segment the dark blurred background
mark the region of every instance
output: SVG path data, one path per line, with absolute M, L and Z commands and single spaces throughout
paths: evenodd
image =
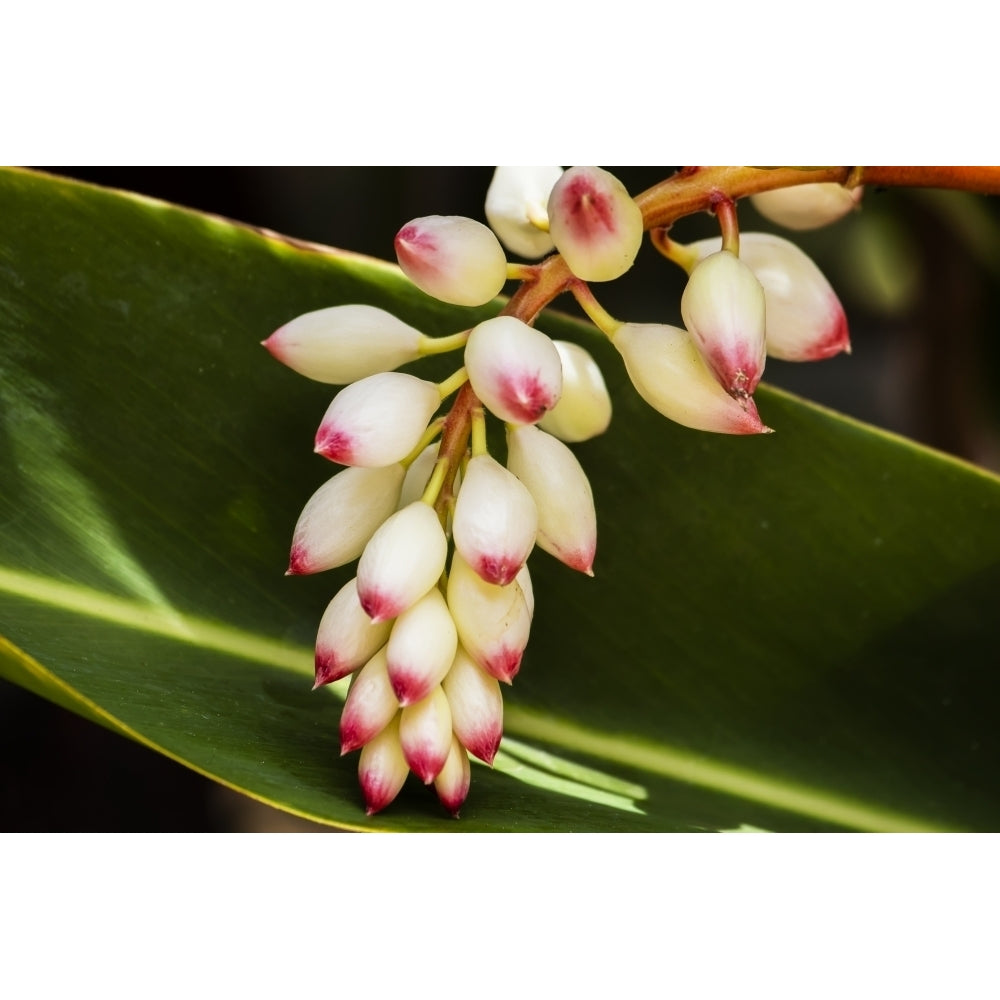
M 1000 345 L 1000 200 L 952 192 L 868 189 L 862 210 L 826 229 L 805 233 L 785 233 L 741 202 L 741 229 L 779 232 L 811 254 L 842 299 L 850 324 L 853 353 L 817 364 L 797 365 L 769 360 L 764 381 L 994 470 L 1000 469 Z M 0 829 L 11 831 L 198 831 L 319 829 L 236 795 L 156 754 L 0 680 Z M 411 218 L 429 214 L 467 215 L 484 221 L 482 206 L 492 167 L 280 167 L 157 168 L 48 166 L 38 168 L 104 186 L 127 189 L 306 239 L 393 260 L 394 233 Z M 632 271 L 618 282 L 595 289 L 601 303 L 616 317 L 633 321 L 678 323 L 684 275 L 645 244 Z M 669 175 L 673 168 L 608 167 L 635 194 Z M 679 221 L 672 235 L 683 243 L 719 231 L 708 215 Z M 569 301 L 559 307 L 576 311 Z

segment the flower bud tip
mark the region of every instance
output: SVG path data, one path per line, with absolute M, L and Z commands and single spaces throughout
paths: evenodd
M 522 651 L 515 649 L 511 649 L 504 647 L 494 656 L 490 658 L 488 663 L 483 664 L 486 670 L 501 682 L 511 685 L 520 668 L 522 656 Z
M 321 687 L 340 679 L 352 671 L 344 670 L 344 665 L 339 662 L 337 658 L 326 653 L 316 654 L 315 663 L 315 680 L 312 690 L 316 690 Z
M 522 562 L 515 563 L 508 559 L 501 557 L 485 555 L 476 561 L 473 568 L 482 579 L 489 583 L 500 586 L 505 586 L 513 582 L 521 568 Z
M 334 462 L 341 464 L 351 464 L 353 449 L 352 438 L 340 431 L 326 431 L 322 429 L 316 434 L 314 452 Z
M 372 624 L 377 624 L 391 619 L 397 616 L 399 610 L 394 599 L 376 590 L 374 591 L 367 591 L 363 594 L 359 593 L 359 600 L 362 608 L 370 619 Z
M 340 755 L 344 756 L 353 751 L 365 745 L 366 740 L 360 737 L 356 727 L 350 726 L 348 727 L 342 727 L 340 735 L 341 743 Z
M 400 707 L 406 707 L 420 700 L 428 693 L 421 688 L 415 688 L 411 685 L 409 677 L 394 675 L 390 677 L 390 685 Z
M 285 574 L 286 576 L 301 575 L 308 575 L 310 571 L 306 553 L 301 546 L 293 546 L 290 555 L 289 564 Z

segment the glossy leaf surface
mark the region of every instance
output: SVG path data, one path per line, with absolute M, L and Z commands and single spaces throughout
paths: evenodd
M 1000 587 L 1000 481 L 969 467 L 764 388 L 757 394 L 762 417 L 778 433 L 754 439 L 721 438 L 675 427 L 650 410 L 631 390 L 619 358 L 582 325 L 545 315 L 539 327 L 586 345 L 601 361 L 616 407 L 610 432 L 575 449 L 594 487 L 600 528 L 595 580 L 574 574 L 541 552 L 531 558 L 537 605 L 531 641 L 515 686 L 505 693 L 507 735 L 494 772 L 478 766 L 458 824 L 413 779 L 387 812 L 366 820 L 356 779 L 356 756 L 338 757 L 339 690 L 311 692 L 313 635 L 322 610 L 352 569 L 306 578 L 284 578 L 291 529 L 307 497 L 336 470 L 312 452 L 312 438 L 334 390 L 297 376 L 270 359 L 259 342 L 292 316 L 328 305 L 360 301 L 384 307 L 430 334 L 454 333 L 492 312 L 451 308 L 427 299 L 388 265 L 306 245 L 144 199 L 17 171 L 0 172 L 0 470 L 0 675 L 262 800 L 321 822 L 358 829 L 441 830 L 996 829 L 1000 822 L 994 619 Z M 444 377 L 448 358 L 411 369 Z

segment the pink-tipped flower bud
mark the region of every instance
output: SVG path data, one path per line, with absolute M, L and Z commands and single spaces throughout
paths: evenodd
M 534 426 L 508 427 L 508 468 L 527 488 L 535 502 L 538 516 L 537 545 L 570 567 L 590 575 L 596 550 L 596 514 L 592 491 L 586 474 L 571 450 L 558 439 Z
M 765 303 L 763 289 L 751 269 L 730 251 L 722 250 L 703 259 L 693 269 L 681 299 L 681 314 L 693 341 L 725 390 L 741 401 L 752 395 L 763 372 L 766 357 L 765 336 Z
M 740 233 L 740 258 L 754 273 L 764 290 L 766 325 L 766 349 L 769 356 L 789 361 L 821 360 L 850 349 L 846 315 L 838 297 L 818 267 L 798 246 L 779 236 L 763 233 Z M 703 258 L 718 250 L 721 242 L 718 237 L 695 242 L 689 248 Z
M 534 546 L 538 519 L 532 495 L 521 481 L 487 454 L 474 456 L 469 462 L 456 503 L 452 530 L 456 549 L 481 578 L 492 584 L 505 585 L 513 581 Z
M 448 700 L 439 684 L 425 698 L 411 705 L 404 707 L 400 715 L 399 737 L 405 759 L 411 770 L 426 784 L 430 784 L 443 768 L 451 747 L 452 737 L 452 719 Z
M 550 338 L 514 317 L 500 316 L 478 324 L 471 332 L 466 345 L 464 359 L 473 390 L 488 409 L 502 419 L 514 423 L 535 423 L 559 401 L 562 384 L 562 365 L 559 354 Z
M 347 384 L 377 373 L 389 371 L 418 358 L 422 334 L 382 309 L 360 304 L 329 307 L 304 314 L 284 325 L 262 343 L 276 359 L 306 377 L 329 384 Z
M 492 766 L 502 738 L 503 730 L 503 702 L 498 680 L 476 664 L 463 647 L 459 645 L 453 665 L 441 684 L 451 707 L 453 730 L 464 747 L 477 758 Z
M 367 662 L 388 640 L 392 624 L 388 621 L 374 624 L 361 606 L 358 596 L 356 579 L 352 579 L 343 586 L 326 608 L 319 625 L 315 649 L 315 680 L 314 689 L 346 676 Z
M 366 803 L 366 812 L 369 817 L 389 805 L 399 793 L 409 772 L 409 768 L 403 753 L 399 732 L 399 712 L 393 720 L 377 735 L 362 748 L 358 766 L 359 780 Z
M 358 566 L 357 583 L 358 596 L 365 613 L 376 623 L 395 618 L 414 604 L 435 585 L 443 573 L 447 556 L 447 540 L 437 515 L 427 503 L 416 501 L 389 517 L 374 534 L 362 553 Z
M 553 187 L 563 173 L 560 166 L 497 166 L 486 196 L 485 211 L 488 222 L 503 244 L 514 253 L 529 259 L 536 259 L 550 252 L 555 247 L 548 231 L 548 201 Z
M 612 404 L 600 368 L 590 353 L 578 345 L 570 342 L 553 341 L 562 362 L 562 390 L 560 398 L 555 407 L 545 414 L 537 424 L 542 429 L 566 442 L 581 442 L 602 434 L 609 426 L 612 414 Z
M 376 468 L 348 468 L 335 475 L 316 491 L 305 505 L 294 530 L 288 571 L 290 575 L 311 574 L 340 566 L 357 558 L 379 525 L 395 511 L 405 473 L 401 464 Z
M 507 263 L 502 247 L 493 232 L 487 227 L 473 219 L 456 216 L 431 216 L 413 220 L 400 230 L 395 239 L 395 248 L 400 268 L 424 292 L 444 302 L 462 306 L 478 306 L 487 303 L 498 295 L 506 281 Z
M 486 583 L 456 552 L 453 558 L 447 588 L 448 605 L 455 621 L 460 641 L 470 656 L 490 674 L 505 683 L 511 683 L 519 668 L 529 635 L 532 615 L 528 600 L 518 579 L 504 587 Z
M 738 401 L 724 390 L 708 367 L 686 331 L 673 326 L 654 324 L 625 324 L 615 332 L 613 343 L 624 359 L 629 376 L 640 396 L 655 409 L 673 421 L 694 429 L 731 434 L 749 434 L 766 432 L 752 399 Z
M 456 627 L 443 596 L 437 587 L 432 587 L 423 597 L 396 619 L 388 643 L 388 675 L 393 692 L 400 705 L 406 706 L 424 698 L 446 675 L 454 659 L 458 643 Z
M 435 384 L 404 373 L 388 372 L 373 375 L 347 386 L 339 392 L 326 412 L 315 438 L 315 451 L 332 461 L 345 465 L 373 467 L 392 465 L 402 460 L 415 448 L 441 400 L 438 388 Z
M 471 782 L 471 771 L 468 754 L 453 734 L 448 756 L 442 769 L 434 780 L 434 786 L 440 802 L 454 817 L 458 819 L 459 811 L 467 796 Z
M 368 743 L 391 722 L 400 708 L 389 681 L 387 666 L 386 648 L 382 647 L 353 677 L 340 720 L 341 755 L 346 754 Z
M 863 186 L 848 188 L 836 183 L 825 182 L 798 185 L 752 195 L 751 201 L 756 209 L 766 218 L 786 228 L 799 231 L 814 229 L 833 223 L 859 206 L 863 193 Z
M 557 249 L 574 275 L 585 281 L 608 281 L 619 277 L 631 268 L 641 244 L 644 230 L 641 211 L 620 181 L 602 168 L 576 166 L 566 171 L 553 187 L 548 204 L 550 234 Z

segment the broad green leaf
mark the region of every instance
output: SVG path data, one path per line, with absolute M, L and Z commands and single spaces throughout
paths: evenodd
M 258 343 L 291 316 L 327 305 L 361 301 L 383 306 L 430 333 L 450 333 L 491 312 L 453 309 L 425 298 L 387 264 L 322 249 L 144 199 L 18 171 L 0 172 L 0 469 L 0 675 L 258 799 L 321 822 L 355 829 L 438 830 L 996 829 L 999 821 L 995 619 L 1000 588 L 1000 481 L 977 470 L 771 390 L 759 391 L 760 413 L 777 434 L 753 439 L 722 438 L 678 428 L 655 414 L 632 391 L 618 357 L 585 326 L 546 314 L 540 327 L 588 346 L 601 360 L 617 407 L 610 432 L 576 449 L 593 483 L 600 522 L 596 579 L 585 579 L 540 552 L 531 558 L 538 606 L 525 662 L 506 700 L 506 740 L 494 771 L 479 766 L 459 824 L 445 817 L 431 792 L 410 784 L 386 812 L 366 820 L 356 782 L 356 755 L 339 758 L 337 728 L 343 689 L 311 692 L 312 643 L 322 610 L 352 569 L 306 578 L 284 578 L 290 531 L 306 498 L 336 470 L 312 453 L 312 436 L 333 392 L 274 363 Z M 429 367 L 440 378 L 454 359 L 436 359 Z

